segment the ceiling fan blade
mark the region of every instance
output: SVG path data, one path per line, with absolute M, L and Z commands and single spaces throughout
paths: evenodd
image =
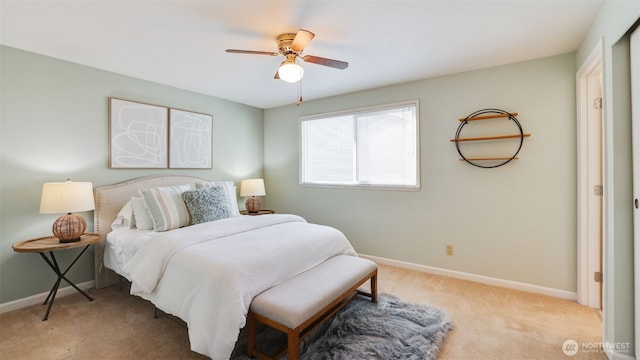
M 308 30 L 300 29 L 297 33 L 292 43 L 291 44 L 291 49 L 294 51 L 298 52 L 302 51 L 305 47 L 315 36 L 316 35 L 309 31 Z
M 243 50 L 231 49 L 227 49 L 226 52 L 229 53 L 246 54 L 261 55 L 278 56 L 279 54 L 280 53 L 264 51 Z
M 343 61 L 336 60 L 320 57 L 310 55 L 300 56 L 304 61 L 334 68 L 340 69 L 342 70 L 348 68 L 348 63 Z

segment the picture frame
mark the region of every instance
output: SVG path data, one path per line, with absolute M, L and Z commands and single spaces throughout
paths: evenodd
M 213 169 L 213 148 L 212 144 L 213 128 L 213 115 L 188 111 L 174 108 L 169 108 L 169 168 L 174 169 Z
M 108 99 L 109 105 L 109 168 L 154 168 L 159 169 L 168 167 L 168 126 L 169 108 L 161 106 L 109 97 Z

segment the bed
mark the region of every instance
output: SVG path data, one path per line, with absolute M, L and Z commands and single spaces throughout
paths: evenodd
M 144 298 L 165 312 L 177 316 L 187 323 L 191 349 L 214 359 L 229 359 L 246 318 L 251 300 L 260 293 L 337 255 L 358 255 L 342 232 L 330 227 L 309 223 L 299 216 L 287 214 L 276 214 L 257 216 L 241 216 L 238 211 L 234 182 L 212 182 L 192 176 L 149 176 L 95 189 L 96 208 L 94 214 L 94 230 L 102 235 L 102 240 L 95 246 L 96 288 L 116 284 L 120 275 L 131 282 L 131 294 Z M 180 192 L 190 216 L 188 226 L 179 226 L 181 217 L 168 211 L 153 201 L 169 198 L 170 191 Z M 135 203 L 133 197 L 144 199 L 153 220 L 153 229 L 140 222 L 140 229 L 131 225 L 136 221 L 126 217 Z M 221 199 L 227 199 L 229 203 L 223 206 L 222 216 L 211 221 L 201 216 L 199 208 L 204 194 L 212 195 L 219 205 Z M 219 213 L 217 206 L 212 213 Z

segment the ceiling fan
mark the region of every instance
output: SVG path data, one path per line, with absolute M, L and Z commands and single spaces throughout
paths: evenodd
M 286 58 L 281 64 L 276 72 L 274 79 L 280 79 L 292 83 L 299 81 L 303 76 L 303 68 L 298 64 L 297 59 L 299 58 L 306 62 L 313 63 L 338 69 L 344 69 L 348 67 L 348 63 L 343 61 L 336 60 L 310 55 L 302 55 L 304 48 L 316 35 L 307 30 L 300 29 L 297 33 L 287 33 L 277 36 L 278 52 L 226 49 L 226 53 L 232 53 L 262 55 L 277 56 L 282 55 Z

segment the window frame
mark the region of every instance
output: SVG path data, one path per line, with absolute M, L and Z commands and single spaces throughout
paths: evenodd
M 410 100 L 383 104 L 344 110 L 300 116 L 298 123 L 298 146 L 299 168 L 299 185 L 303 187 L 336 188 L 366 189 L 387 190 L 414 191 L 419 191 L 421 188 L 421 163 L 420 156 L 421 152 L 420 119 L 419 99 Z M 303 134 L 303 122 L 305 121 L 349 115 L 356 115 L 382 111 L 386 109 L 394 109 L 414 105 L 416 114 L 415 123 L 415 132 L 416 174 L 415 185 L 372 184 L 368 183 L 326 183 L 304 182 L 305 154 Z M 356 156 L 355 149 L 354 150 L 354 156 Z

